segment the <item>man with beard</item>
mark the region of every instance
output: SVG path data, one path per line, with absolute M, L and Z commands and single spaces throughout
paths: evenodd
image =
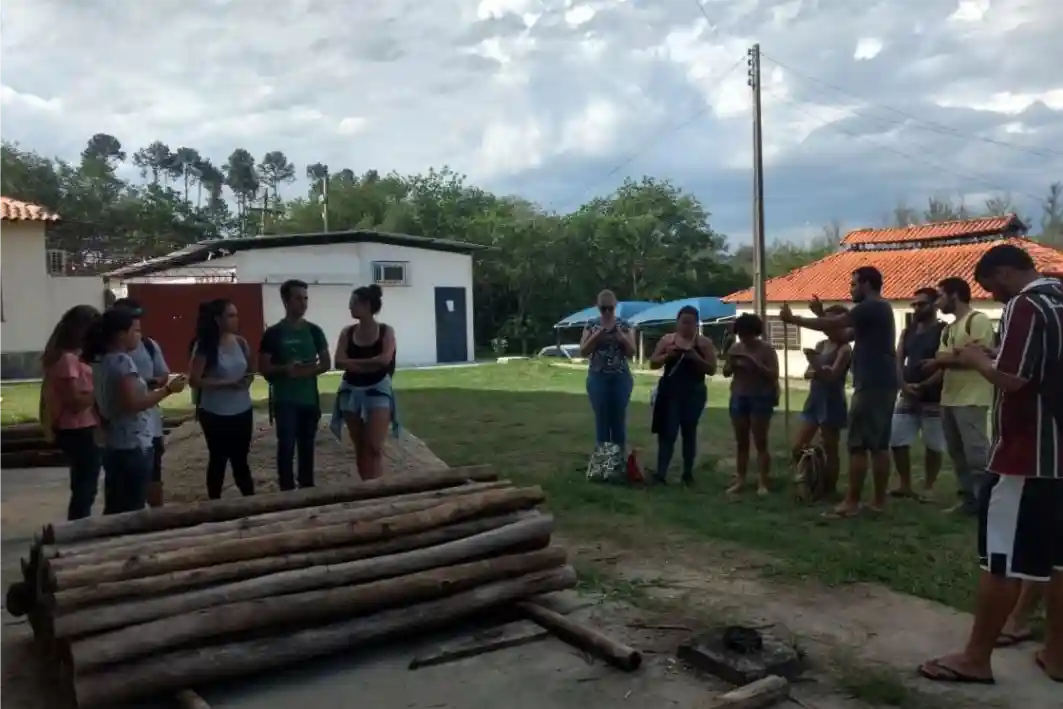
M 971 286 L 961 278 L 946 278 L 938 284 L 941 293 L 938 304 L 942 312 L 954 316 L 955 321 L 944 330 L 936 357 L 926 363 L 925 372 L 944 372 L 941 397 L 943 434 L 956 476 L 959 502 L 948 511 L 974 515 L 977 510 L 977 490 L 984 480 L 989 443 L 986 433 L 987 418 L 993 395 L 993 386 L 975 371 L 959 363 L 956 352 L 970 345 L 989 347 L 994 344 L 993 324 L 986 315 L 971 309 Z
M 816 299 L 810 306 L 817 318 L 795 317 L 787 303 L 780 310 L 780 319 L 791 324 L 823 332 L 852 327 L 854 336 L 852 367 L 854 393 L 851 400 L 848 427 L 849 469 L 849 487 L 845 499 L 827 516 L 831 518 L 848 518 L 858 515 L 870 456 L 873 477 L 874 493 L 870 509 L 878 513 L 884 509 L 890 470 L 891 423 L 898 387 L 895 347 L 896 335 L 892 306 L 881 296 L 883 276 L 875 267 L 865 266 L 855 270 L 851 277 L 851 295 L 855 305 L 845 313 L 825 314 L 822 304 Z
M 945 323 L 938 320 L 936 306 L 938 295 L 936 288 L 924 287 L 915 292 L 912 305 L 913 315 L 911 323 L 901 334 L 898 344 L 896 365 L 901 391 L 892 419 L 891 446 L 899 481 L 898 487 L 889 493 L 892 497 L 922 500 L 922 496 L 912 489 L 910 449 L 920 431 L 925 449 L 925 475 L 923 485 L 924 491 L 931 492 L 940 470 L 944 448 L 940 406 L 943 373 L 939 370 L 926 374 L 922 366 L 925 361 L 933 360 L 938 350 Z
M 1040 277 L 1029 254 L 1014 245 L 1004 244 L 988 249 L 975 268 L 975 278 L 996 300 L 1007 303 L 1003 312 L 999 352 L 994 359 L 983 345 L 971 344 L 957 352 L 957 361 L 982 377 L 995 388 L 993 407 L 993 436 L 987 468 L 992 477 L 978 490 L 980 576 L 971 631 L 964 650 L 925 662 L 918 670 L 923 677 L 938 682 L 994 684 L 991 658 L 1025 582 L 1047 582 L 1044 599 L 1047 617 L 1045 647 L 1032 658 L 1045 674 L 1055 682 L 1063 682 L 1063 456 L 1063 285 L 1058 280 Z

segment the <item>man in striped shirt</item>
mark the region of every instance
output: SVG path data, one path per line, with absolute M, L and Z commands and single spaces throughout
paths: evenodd
M 920 666 L 920 674 L 934 681 L 993 684 L 991 654 L 1025 581 L 1046 581 L 1045 602 L 1048 620 L 1045 647 L 1036 654 L 1035 661 L 1050 678 L 1063 683 L 1063 438 L 1061 434 L 1063 393 L 1063 284 L 1055 279 L 1041 277 L 1028 253 L 1013 245 L 999 245 L 986 252 L 975 268 L 975 280 L 999 301 L 1006 302 L 1001 324 L 1001 343 L 995 361 L 983 347 L 969 346 L 957 352 L 960 363 L 978 372 L 994 386 L 993 433 L 987 470 L 993 478 L 979 490 L 979 551 L 982 571 L 977 597 L 974 625 L 964 651 L 930 661 Z

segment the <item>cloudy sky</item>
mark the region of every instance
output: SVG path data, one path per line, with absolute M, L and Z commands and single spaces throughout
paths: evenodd
M 219 163 L 237 146 L 258 155 L 280 148 L 300 169 L 317 160 L 339 169 L 415 172 L 448 164 L 490 190 L 523 195 L 552 209 L 566 210 L 615 186 L 625 175 L 666 177 L 699 195 L 713 214 L 714 224 L 739 244 L 750 237 L 751 100 L 746 71 L 747 48 L 756 41 L 762 46 L 766 209 L 768 238 L 804 239 L 833 218 L 850 227 L 879 224 L 899 199 L 918 205 L 930 194 L 962 195 L 974 206 L 994 192 L 1009 191 L 1022 213 L 1034 216 L 1049 183 L 1063 179 L 1063 76 L 1059 69 L 1063 3 L 1056 0 L 334 0 L 6 0 L 2 4 L 2 136 L 44 153 L 74 158 L 93 132 L 114 133 L 130 153 L 154 140 L 195 147 Z M 289 194 L 306 190 L 302 178 Z

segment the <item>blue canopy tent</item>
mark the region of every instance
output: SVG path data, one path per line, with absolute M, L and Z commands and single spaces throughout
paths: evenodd
M 598 306 L 592 306 L 572 314 L 555 324 L 554 329 L 582 327 L 598 321 L 599 315 Z M 658 305 L 657 303 L 645 301 L 622 301 L 617 304 L 616 314 L 618 318 L 631 324 L 632 318 L 644 311 Z
M 674 322 L 680 309 L 687 306 L 692 306 L 698 310 L 700 324 L 706 324 L 713 323 L 736 316 L 736 305 L 722 302 L 719 298 L 711 297 L 698 297 L 676 300 L 661 304 L 642 310 L 627 321 L 634 327 L 641 327 Z

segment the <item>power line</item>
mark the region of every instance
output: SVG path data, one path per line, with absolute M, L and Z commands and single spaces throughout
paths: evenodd
M 712 105 L 707 103 L 697 111 L 682 122 L 668 126 L 646 141 L 640 149 L 630 154 L 621 162 L 602 176 L 589 183 L 573 196 L 579 200 L 588 192 L 613 176 L 629 165 L 636 159 L 647 152 L 655 143 L 665 136 L 679 131 L 698 120 L 712 109 Z M 745 61 L 747 57 L 743 56 L 711 83 L 713 89 L 721 83 Z M 574 199 L 570 198 L 560 203 L 555 201 L 554 205 L 562 205 L 570 203 Z
M 799 70 L 763 52 L 761 56 L 776 65 L 806 80 L 865 103 L 925 125 L 927 130 L 932 130 L 964 139 L 979 141 L 1047 158 L 1063 156 L 1063 152 L 1047 149 L 1033 148 L 974 134 L 968 134 L 950 126 L 925 119 L 908 112 L 886 105 L 872 102 L 848 90 L 830 83 Z
M 817 121 L 824 127 L 832 129 L 857 139 L 866 141 L 878 148 L 895 154 L 910 161 L 922 163 L 936 169 L 962 179 L 980 183 L 998 192 L 1005 193 L 1015 193 L 982 177 L 956 170 L 874 141 L 868 136 L 855 133 L 838 126 L 833 122 L 809 111 L 800 106 L 794 101 L 773 95 L 773 99 L 789 104 L 792 109 Z M 1041 198 L 1025 192 L 1020 191 L 1016 193 L 1040 203 Z

